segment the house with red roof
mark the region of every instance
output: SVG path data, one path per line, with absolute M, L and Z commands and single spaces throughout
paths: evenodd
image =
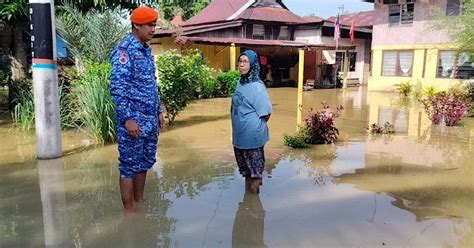
M 340 74 L 343 70 L 345 62 L 346 50 L 347 54 L 348 73 L 347 76 L 349 83 L 358 84 L 367 84 L 370 72 L 371 43 L 372 35 L 373 11 L 360 12 L 342 15 L 339 18 L 341 37 L 338 42 L 338 48 L 323 50 L 320 52 L 307 52 L 305 60 L 305 68 L 306 74 L 313 73 L 319 84 L 326 84 L 325 79 L 328 77 L 324 74 L 328 71 L 328 66 L 337 68 L 335 70 Z M 304 17 L 306 23 L 299 26 L 295 32 L 295 41 L 305 42 L 309 44 L 320 45 L 331 47 L 336 47 L 336 42 L 334 39 L 334 29 L 337 17 L 335 16 L 326 19 L 315 17 Z M 351 23 L 354 22 L 354 39 L 351 43 L 350 35 Z M 316 66 L 316 71 L 310 69 Z M 346 47 L 353 47 L 347 51 Z M 315 56 L 315 60 L 310 58 Z
M 329 77 L 328 73 L 334 76 L 337 72 L 336 59 L 337 52 L 334 52 L 333 60 L 322 58 L 323 51 L 336 50 L 335 42 L 329 38 L 334 29 L 334 23 L 329 20 L 323 20 L 319 18 L 303 18 L 291 12 L 281 0 L 215 0 L 195 16 L 181 24 L 179 28 L 168 30 L 157 30 L 151 44 L 155 55 L 162 53 L 170 49 L 181 51 L 192 48 L 198 48 L 209 62 L 210 66 L 222 71 L 227 71 L 236 68 L 236 56 L 248 48 L 254 50 L 260 55 L 261 69 L 261 78 L 270 86 L 295 86 L 298 79 L 315 84 L 322 83 L 322 76 Z M 348 36 L 350 26 L 342 25 L 341 40 L 338 49 L 343 52 L 356 51 L 357 46 L 361 44 L 365 46 L 365 40 L 355 44 L 344 42 L 345 36 Z M 356 35 L 359 40 L 370 39 L 371 29 L 364 26 L 365 22 L 357 27 Z M 300 56 L 304 56 L 304 71 L 303 75 L 298 75 Z M 361 78 L 358 74 L 349 75 L 350 66 L 348 66 L 345 79 L 350 76 Z M 359 51 L 356 59 L 365 58 L 364 50 Z M 318 35 L 322 36 L 317 41 L 312 37 Z M 339 70 L 343 75 L 344 66 L 340 66 Z M 326 67 L 319 65 L 327 63 Z M 336 80 L 331 79 L 332 84 Z

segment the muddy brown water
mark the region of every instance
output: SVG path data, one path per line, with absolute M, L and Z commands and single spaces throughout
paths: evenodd
M 173 127 L 169 127 L 159 137 L 158 162 L 149 173 L 145 192 L 146 202 L 138 207 L 138 214 L 131 218 L 122 216 L 119 194 L 116 145 L 110 145 L 81 152 L 81 148 L 92 143 L 83 133 L 63 132 L 63 148 L 70 154 L 58 160 L 35 161 L 34 136 L 10 128 L 10 123 L 0 123 L 0 247 L 282 247 L 474 247 L 474 165 L 472 161 L 474 129 L 474 119 L 465 118 L 457 127 L 432 126 L 416 102 L 402 101 L 393 93 L 367 92 L 365 88 L 351 88 L 347 90 L 321 90 L 304 92 L 305 113 L 310 106 L 320 110 L 320 101 L 327 100 L 332 108 L 341 103 L 346 108 L 336 124 L 340 131 L 339 141 L 334 145 L 319 145 L 297 151 L 282 145 L 282 134 L 295 132 L 296 110 L 296 89 L 290 88 L 269 89 L 275 110 L 270 121 L 271 140 L 266 147 L 267 164 L 263 187 L 259 196 L 245 194 L 242 179 L 235 166 L 231 144 L 231 129 L 229 117 L 230 98 L 203 100 L 192 103 L 180 116 Z M 367 136 L 366 127 L 371 123 L 393 122 L 398 133 L 388 136 Z

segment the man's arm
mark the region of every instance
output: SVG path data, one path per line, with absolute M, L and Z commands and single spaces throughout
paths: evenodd
M 130 108 L 130 102 L 128 97 L 130 93 L 130 82 L 132 74 L 132 68 L 131 64 L 130 57 L 127 51 L 118 49 L 113 52 L 111 59 L 112 68 L 111 77 L 111 81 L 110 90 L 112 98 L 116 108 L 116 116 L 119 125 L 124 125 L 126 128 L 129 135 L 135 138 L 139 136 L 140 129 L 133 118 L 133 114 Z

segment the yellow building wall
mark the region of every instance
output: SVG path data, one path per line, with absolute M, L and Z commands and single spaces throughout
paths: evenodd
M 218 71 L 228 71 L 230 68 L 230 46 L 209 45 L 193 44 L 190 48 L 199 49 L 202 53 L 204 58 L 209 62 L 209 66 L 217 70 Z M 239 48 L 237 47 L 237 51 L 239 51 Z
M 422 83 L 423 87 L 434 86 L 438 90 L 444 90 L 457 83 L 462 82 L 462 80 L 454 79 L 437 78 L 438 55 L 440 50 L 456 50 L 456 46 L 452 45 L 433 44 L 431 45 L 398 45 L 376 46 L 372 47 L 372 54 L 373 58 L 372 63 L 372 74 L 369 79 L 368 86 L 369 90 L 374 91 L 393 91 L 397 89 L 394 85 L 402 82 L 411 81 L 412 84 L 416 84 L 418 81 Z M 413 72 L 411 77 L 404 77 L 382 76 L 382 72 L 383 52 L 391 50 L 414 50 Z
M 151 43 L 152 52 L 155 57 L 169 50 L 174 49 L 180 51 L 180 47 L 174 43 L 174 38 L 170 37 L 164 37 L 166 38 L 153 39 Z
M 197 49 L 201 51 L 203 56 L 208 62 L 210 67 L 214 68 L 217 72 L 222 71 L 228 71 L 230 68 L 230 46 L 212 45 L 193 44 L 190 46 L 186 47 L 186 49 Z M 170 37 L 155 39 L 151 42 L 152 51 L 155 57 L 171 49 L 175 49 L 179 52 L 185 52 L 179 46 L 174 43 L 174 38 Z M 237 53 L 240 51 L 240 47 L 236 47 Z

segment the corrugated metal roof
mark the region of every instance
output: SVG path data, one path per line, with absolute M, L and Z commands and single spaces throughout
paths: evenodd
M 236 19 L 254 20 L 265 21 L 279 22 L 288 23 L 303 23 L 307 22 L 301 17 L 284 8 L 266 7 L 253 7 L 246 9 L 243 13 L 239 15 Z
M 374 11 L 367 11 L 363 12 L 353 13 L 349 14 L 340 16 L 340 21 L 342 25 L 350 26 L 351 25 L 351 21 L 354 20 L 356 28 L 357 27 L 371 27 L 373 26 L 374 18 Z M 328 17 L 327 21 L 335 23 L 337 19 L 338 18 L 334 16 L 329 18 Z
M 195 16 L 185 22 L 183 26 L 200 25 L 198 24 L 217 22 L 224 21 L 238 11 L 242 7 L 250 0 L 215 0 Z
M 307 17 L 303 17 L 303 18 L 306 22 L 307 23 L 320 23 L 324 21 L 324 19 L 320 17 L 314 16 L 311 16 Z
M 231 27 L 234 27 L 242 25 L 242 21 L 228 21 L 224 22 L 208 24 L 204 24 L 200 25 L 183 27 L 174 29 L 164 30 L 156 30 L 154 36 L 157 37 L 171 36 L 176 34 L 179 35 L 184 35 L 199 32 L 199 33 L 209 31 Z
M 269 46 L 292 47 L 300 48 L 307 47 L 311 47 L 325 49 L 329 50 L 331 49 L 335 49 L 335 46 L 328 45 L 312 44 L 304 42 L 293 41 L 281 40 L 257 40 L 253 39 L 231 38 L 205 37 L 194 37 L 180 36 L 175 39 L 175 43 L 181 46 L 187 43 L 188 41 L 200 43 L 217 44 L 222 44 L 226 45 L 234 43 L 234 44 L 239 45 L 262 46 Z M 340 49 L 353 49 L 355 46 L 343 47 L 339 46 Z

